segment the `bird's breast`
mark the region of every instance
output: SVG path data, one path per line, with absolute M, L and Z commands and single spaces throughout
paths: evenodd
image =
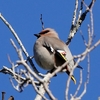
M 51 52 L 50 54 L 49 51 L 44 47 L 40 44 L 39 43 L 35 43 L 34 48 L 34 56 L 35 60 L 39 66 L 43 68 L 43 69 L 50 70 L 54 67 L 54 59 L 53 61 L 54 56 Z

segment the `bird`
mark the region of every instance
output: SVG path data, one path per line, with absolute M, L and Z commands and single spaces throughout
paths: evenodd
M 49 70 L 50 71 L 55 69 L 60 66 L 66 62 L 68 62 L 66 66 L 65 65 L 66 72 L 69 76 L 70 74 L 70 73 L 72 70 L 75 64 L 75 60 L 74 62 L 73 57 L 69 48 L 68 49 L 68 45 L 67 45 L 61 40 L 59 38 L 58 34 L 54 29 L 50 28 L 47 28 L 43 30 L 37 34 L 33 34 L 37 37 L 36 43 L 35 41 L 33 49 L 34 57 L 34 58 L 37 64 L 42 68 L 46 70 Z M 72 75 L 70 76 L 74 83 L 76 84 L 76 80 L 74 76 L 75 75 Z

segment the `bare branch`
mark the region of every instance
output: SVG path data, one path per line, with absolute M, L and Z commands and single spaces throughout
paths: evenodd
M 0 72 L 1 72 L 5 74 L 9 74 L 9 75 L 17 77 L 15 78 L 20 78 L 21 80 L 25 80 L 25 78 L 20 76 L 21 75 L 16 74 L 14 71 L 9 68 L 5 66 L 4 65 L 2 70 L 0 70 Z
M 82 70 L 80 70 L 80 81 L 76 91 L 73 97 L 77 97 L 76 96 L 78 93 L 80 89 L 82 82 Z
M 43 23 L 42 13 L 40 19 L 42 26 L 42 30 L 44 30 L 44 21 Z
M 22 55 L 22 53 L 20 49 L 18 53 L 20 60 L 17 61 L 18 64 L 22 64 L 30 73 L 31 74 L 38 80 L 42 83 L 42 80 L 38 77 L 36 73 L 34 73 L 25 61 Z
M 87 48 L 87 44 L 82 32 L 81 30 L 80 33 L 82 37 L 84 43 Z
M 78 55 L 79 58 L 78 59 L 76 63 L 73 68 L 72 72 L 69 74 L 72 75 L 74 70 L 76 67 L 77 65 L 78 67 L 79 62 L 85 59 L 86 55 L 97 46 L 100 44 L 100 39 L 98 42 L 93 45 L 90 49 L 86 48 L 86 50 L 81 54 L 83 55 Z M 65 94 L 66 100 L 68 100 L 68 94 L 70 82 L 70 76 L 67 81 L 66 90 Z M 86 82 L 84 88 L 85 86 L 85 88 L 81 96 L 83 96 L 84 93 L 87 93 L 85 92 L 86 90 Z
M 100 40 L 98 40 L 92 47 L 91 46 L 89 50 L 88 47 L 83 53 L 76 56 L 75 54 L 74 57 L 75 58 L 79 58 L 85 55 L 90 52 L 94 49 L 99 45 L 100 45 Z
M 18 48 L 17 47 L 12 39 L 10 39 L 11 44 L 12 44 L 16 51 L 17 52 L 18 52 Z
M 85 0 L 81 0 L 81 4 L 78 16 L 78 21 L 80 18 L 82 13 L 83 5 L 83 1 Z
M 42 77 L 39 77 L 40 73 L 38 71 L 35 67 L 32 61 L 32 56 L 31 58 L 23 45 L 21 41 L 12 27 L 0 13 L 0 17 L 1 19 L 6 25 L 10 30 L 16 39 L 21 48 L 22 49 L 18 49 L 13 40 L 11 38 L 10 40 L 17 53 L 19 57 L 19 60 L 18 60 L 16 65 L 14 65 L 11 61 L 9 56 L 9 60 L 10 62 L 12 67 L 10 68 L 5 67 L 7 66 L 3 66 L 3 69 L 0 70 L 0 72 L 11 75 L 12 77 L 10 79 L 12 85 L 17 91 L 21 92 L 23 89 L 25 87 L 30 84 L 32 84 L 32 85 L 35 90 L 37 94 L 35 100 L 42 100 L 40 99 L 48 100 L 45 95 L 47 92 L 47 94 L 51 100 L 56 100 L 56 99 L 49 88 L 50 80 L 53 76 L 64 69 L 65 67 L 70 61 L 69 62 L 65 62 L 63 65 L 58 67 L 54 72 L 50 73 L 48 73 Z M 92 8 L 94 4 L 95 0 L 92 0 L 92 1 L 88 7 L 84 2 L 84 0 L 81 1 L 81 4 L 79 12 L 78 11 L 78 8 L 79 2 L 80 1 L 76 0 L 74 13 L 72 21 L 72 25 L 71 27 L 69 36 L 67 41 L 66 42 L 66 43 L 68 46 L 75 34 L 78 30 L 85 18 L 88 12 L 90 12 L 91 24 L 92 25 L 88 26 L 88 43 L 86 43 L 86 42 L 83 35 L 81 33 L 84 42 L 86 46 L 86 47 L 85 51 L 81 54 L 77 56 L 74 56 L 72 60 L 75 58 L 77 58 L 77 60 L 73 68 L 71 73 L 70 74 L 66 84 L 66 88 L 65 95 L 66 100 L 68 100 L 68 96 L 70 83 L 71 78 L 69 77 L 73 74 L 74 70 L 79 63 L 87 57 L 88 57 L 87 77 L 84 85 L 84 89 L 80 96 L 78 97 L 76 97 L 80 89 L 82 82 L 82 71 L 80 71 L 80 81 L 76 91 L 74 95 L 71 95 L 71 100 L 80 100 L 86 92 L 87 88 L 87 83 L 89 83 L 90 67 L 90 63 L 89 52 L 90 52 L 96 47 L 100 44 L 100 40 L 98 41 L 92 46 L 94 32 L 93 25 L 93 19 Z M 25 70 L 21 69 L 21 68 L 16 71 L 16 67 L 20 67 L 18 66 L 20 65 L 24 66 Z M 44 25 L 42 17 L 42 13 L 40 19 L 42 25 L 42 29 L 44 29 Z M 83 7 L 83 3 L 86 7 L 86 9 L 84 13 L 82 13 Z M 24 60 L 24 58 L 22 54 L 22 50 L 27 58 L 27 60 Z M 33 69 L 33 71 L 30 67 L 27 62 L 28 62 L 28 60 Z M 14 83 L 16 81 L 17 83 L 16 87 Z M 77 15 L 77 11 L 78 13 L 78 17 Z
M 95 46 L 99 45 L 100 44 L 100 40 L 91 47 L 93 40 L 94 31 L 93 26 L 93 18 L 92 9 L 94 2 L 91 2 L 90 6 L 88 6 L 83 2 L 85 6 L 86 6 L 88 11 L 90 11 L 91 27 L 88 25 L 88 37 L 89 35 L 88 39 L 88 43 L 84 42 L 86 45 L 87 49 L 85 50 L 85 54 L 80 57 L 84 57 L 82 56 L 87 55 L 88 59 L 87 62 L 88 60 L 88 65 L 87 69 L 88 67 L 87 72 L 87 79 L 84 85 L 84 89 L 80 96 L 79 95 L 78 99 L 81 99 L 86 92 L 87 88 L 87 84 L 89 83 L 89 79 L 90 69 L 90 60 L 89 53 L 86 53 L 86 51 L 90 51 L 89 52 L 95 48 Z M 91 9 L 89 8 L 91 5 Z M 80 59 L 79 57 L 78 61 Z M 93 1 L 95 0 L 91 0 Z M 93 4 L 92 5 L 92 3 L 93 3 Z M 83 37 L 83 39 L 84 39 L 84 38 Z M 76 99 L 75 98 L 75 100 L 76 100 Z
M 44 81 L 44 88 L 46 91 L 50 99 L 51 100 L 57 100 L 53 95 L 51 91 L 49 90 L 48 83 L 45 83 Z
M 75 5 L 75 7 L 73 16 L 72 25 L 74 26 L 76 19 L 78 7 L 78 0 L 76 0 Z
M 87 64 L 88 62 L 87 66 L 88 64 L 87 69 L 87 78 L 86 83 L 89 83 L 90 71 L 90 55 L 88 53 L 87 58 Z
M 29 57 L 29 55 L 24 46 L 19 38 L 17 34 L 14 30 L 13 28 L 1 14 L 0 13 L 0 17 L 1 19 L 10 30 L 16 39 L 22 50 L 26 56 L 27 57 Z
M 4 100 L 4 98 L 5 92 L 2 92 L 2 100 Z
M 77 98 L 80 98 L 81 99 L 86 92 L 87 88 L 87 83 L 85 83 L 84 86 L 84 90 L 80 96 Z
M 37 87 L 33 78 L 30 74 L 29 72 L 29 75 L 28 75 L 31 81 L 32 81 L 32 85 L 34 88 L 37 94 L 38 94 L 45 100 L 47 100 L 47 98 L 42 94 L 41 93 Z
M 85 9 L 87 10 L 83 13 L 82 14 L 80 17 L 81 18 L 77 18 L 79 19 L 77 20 L 75 25 L 73 26 L 72 24 L 70 31 L 70 33 L 66 42 L 66 45 L 70 45 L 69 44 L 76 33 L 81 25 L 83 21 L 84 21 L 87 14 L 92 7 L 93 7 L 95 0 L 92 0 L 92 1 L 88 7 L 89 9 Z M 84 0 L 83 1 L 84 3 Z
M 24 46 L 19 38 L 17 34 L 14 30 L 13 28 L 8 22 L 1 14 L 0 12 L 0 17 L 1 19 L 10 30 L 14 36 L 21 48 L 27 58 L 27 59 L 30 63 L 33 69 L 36 73 L 39 73 L 35 66 L 34 65 L 32 61 L 32 59 L 30 59 L 30 57 Z

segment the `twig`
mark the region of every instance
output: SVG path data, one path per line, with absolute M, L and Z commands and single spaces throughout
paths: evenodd
M 80 32 L 81 36 L 86 47 L 87 47 L 87 44 L 82 32 L 81 30 Z
M 17 34 L 14 30 L 13 28 L 4 17 L 0 14 L 0 17 L 4 23 L 5 23 L 12 33 L 16 39 L 22 50 L 26 56 L 27 57 L 29 57 L 29 55 L 24 46 L 19 38 Z
M 78 18 L 77 22 L 76 20 L 76 25 L 73 26 L 73 24 L 70 30 L 70 33 L 66 42 L 66 45 L 70 45 L 69 44 L 76 33 L 84 20 L 85 20 L 86 15 L 93 6 L 95 1 L 96 0 L 92 0 L 92 1 L 88 7 L 88 9 L 85 9 L 87 10 L 83 13 L 82 14 L 80 17 L 81 18 Z M 83 0 L 83 1 L 84 1 L 85 0 Z
M 77 62 L 76 63 L 73 68 L 72 72 L 69 74 L 72 75 L 74 70 L 76 67 L 77 65 L 78 67 L 79 62 L 80 62 L 85 59 L 86 55 L 90 52 L 96 47 L 99 45 L 100 45 L 100 40 L 97 42 L 90 48 L 88 49 L 87 47 L 86 49 L 83 53 L 77 56 L 78 58 Z M 65 94 L 66 100 L 68 100 L 68 94 L 70 82 L 70 76 L 67 81 L 66 90 Z M 86 88 L 86 83 L 85 86 Z
M 8 74 L 12 76 L 16 76 L 14 77 L 19 78 L 22 80 L 25 80 L 25 78 L 21 76 L 20 75 L 15 73 L 16 72 L 12 72 L 14 71 L 9 68 L 5 66 L 2 67 L 4 68 L 0 70 L 0 72 L 5 73 L 3 74 Z
M 20 88 L 20 84 L 22 84 L 17 81 L 18 83 L 15 87 L 14 83 L 10 77 L 10 81 L 14 89 L 18 91 L 18 92 L 22 92 L 23 91 L 23 87 Z M 16 79 L 15 78 L 15 80 L 16 80 Z
M 81 99 L 86 92 L 87 88 L 87 83 L 85 81 L 84 85 L 84 89 L 80 96 L 77 98 L 80 98 Z
M 5 92 L 2 92 L 2 100 L 4 100 L 4 98 Z
M 80 70 L 80 81 L 76 91 L 74 95 L 74 99 L 75 98 L 79 91 L 82 84 L 82 70 Z
M 37 89 L 37 85 L 36 87 L 34 80 L 33 79 L 33 76 L 32 78 L 30 74 L 29 73 L 29 77 L 32 82 L 32 84 L 37 94 L 38 94 L 45 100 L 49 100 Z
M 90 26 L 91 24 L 91 28 L 88 24 L 88 38 L 87 51 L 89 50 L 90 53 L 90 49 L 91 51 L 93 49 L 93 47 L 94 49 L 97 44 L 99 45 L 100 44 L 100 40 L 91 47 L 93 39 L 94 30 L 93 27 L 94 29 L 93 24 L 93 18 L 92 9 L 94 2 L 94 0 L 92 0 L 91 4 L 89 5 L 91 6 L 88 6 L 83 2 L 85 6 L 86 6 L 88 11 L 90 11 L 90 16 L 91 22 Z M 88 61 L 88 65 L 87 69 L 88 67 L 87 72 L 87 77 L 86 81 L 84 85 L 84 89 L 80 96 L 79 95 L 78 99 L 81 99 L 86 92 L 87 88 L 87 85 L 89 82 L 90 68 L 90 60 L 89 53 L 88 53 L 86 54 L 88 58 L 87 63 Z M 92 6 L 91 9 L 88 7 Z M 92 5 L 92 3 L 93 3 L 93 4 Z M 82 56 L 81 55 L 81 57 L 82 57 Z
M 78 21 L 80 18 L 82 13 L 83 5 L 83 1 L 85 0 L 81 0 L 81 4 L 78 16 Z
M 35 66 L 34 65 L 32 61 L 32 59 L 30 59 L 30 57 L 24 46 L 19 38 L 17 34 L 14 30 L 13 28 L 8 22 L 1 14 L 0 12 L 0 17 L 2 20 L 10 30 L 17 41 L 21 48 L 27 58 L 27 59 L 30 63 L 33 69 L 36 73 L 39 73 Z
M 42 26 L 42 30 L 44 30 L 44 23 L 42 17 L 42 13 L 40 19 Z
M 74 26 L 76 19 L 78 7 L 78 0 L 76 0 L 75 5 L 75 7 L 73 17 L 72 22 L 72 26 Z
M 42 79 L 37 76 L 36 73 L 33 72 L 24 59 L 22 55 L 22 53 L 20 49 L 16 48 L 14 43 L 12 42 L 13 45 L 17 52 L 20 59 L 17 63 L 18 65 L 21 64 L 25 67 L 28 72 L 29 73 L 24 72 L 25 78 L 21 76 L 22 74 L 20 75 L 15 73 L 14 69 L 12 70 L 8 68 L 8 69 L 3 68 L 0 72 L 6 73 L 12 75 L 17 82 L 19 84 L 15 87 L 15 86 L 12 81 L 13 87 L 17 88 L 16 89 L 20 90 L 18 88 L 23 86 L 25 83 L 30 82 L 31 82 L 37 93 L 38 93 L 37 96 L 46 100 L 48 99 L 43 95 L 46 93 L 48 94 L 51 99 L 55 100 L 55 98 L 52 94 L 50 90 L 48 88 L 49 82 L 52 77 L 57 73 L 61 71 L 69 62 L 67 62 L 60 67 L 59 67 L 52 73 L 53 74 L 49 73 Z M 91 2 L 91 3 L 83 14 L 81 15 L 83 7 L 83 2 L 81 2 L 81 7 L 79 13 L 78 19 L 76 22 L 76 18 L 78 6 L 78 0 L 76 0 L 76 3 L 73 17 L 72 26 L 70 31 L 70 35 L 69 35 L 67 43 L 66 41 L 67 46 L 71 41 L 71 40 L 74 36 L 78 29 L 81 25 L 85 18 L 87 13 L 89 12 L 92 7 L 94 2 Z M 3 21 L 8 27 L 11 31 L 18 42 L 22 50 L 26 56 L 28 61 L 30 62 L 31 66 L 35 67 L 34 66 L 34 65 L 31 58 L 30 59 L 28 52 L 27 54 L 26 50 L 23 45 L 19 38 L 10 24 L 6 21 L 4 17 L 0 14 L 0 17 Z M 83 54 L 76 57 L 79 57 L 74 67 L 73 68 L 73 69 L 70 75 L 72 75 L 73 72 L 76 67 L 80 61 L 84 60 L 87 54 L 97 46 L 100 44 L 100 40 L 91 47 L 91 45 L 88 45 L 88 48 L 86 48 L 86 50 L 82 53 Z M 88 69 L 87 80 L 84 86 L 84 90 L 80 96 L 80 98 L 86 93 L 86 89 L 89 78 L 89 67 Z M 69 89 L 70 81 L 71 80 L 69 76 L 66 87 L 66 100 L 68 100 L 68 93 Z M 34 81 L 33 77 L 41 83 L 39 88 L 39 90 L 36 86 L 34 82 Z M 41 18 L 40 18 L 42 26 L 42 29 L 44 29 L 44 24 L 42 19 L 42 15 L 41 13 Z M 81 81 L 82 81 L 80 77 L 80 83 L 76 92 L 75 95 L 76 96 L 79 89 L 81 85 Z M 89 35 L 89 39 L 91 35 L 91 39 L 93 35 L 90 34 L 92 32 L 89 30 L 90 31 Z M 88 44 L 91 44 L 91 40 L 89 40 L 89 41 Z M 28 79 L 29 77 L 29 81 L 25 79 Z M 33 69 L 36 70 L 38 73 L 37 69 Z M 93 26 L 94 25 L 90 26 L 93 27 Z M 94 31 L 93 28 L 92 31 Z M 14 66 L 14 64 L 11 65 Z M 89 64 L 87 65 L 90 66 Z M 80 76 L 81 78 L 81 73 Z M 81 0 L 83 1 L 85 0 Z M 95 0 L 91 0 L 93 1 Z M 88 61 L 89 62 L 89 58 Z M 37 98 L 35 99 L 37 100 Z
M 50 100 L 57 100 L 49 89 L 50 88 L 46 86 L 48 86 L 48 83 L 43 82 L 45 83 L 42 85 L 44 85 L 44 89 L 45 89 L 47 93 L 50 98 Z
M 87 58 L 87 66 L 88 64 L 87 69 L 87 78 L 86 83 L 89 83 L 90 73 L 90 55 L 88 53 Z
M 42 83 L 43 81 L 38 77 L 36 73 L 34 73 L 25 61 L 22 55 L 22 53 L 20 49 L 19 52 L 17 52 L 20 59 L 20 60 L 17 61 L 18 64 L 22 64 L 30 73 L 31 74 L 40 82 Z

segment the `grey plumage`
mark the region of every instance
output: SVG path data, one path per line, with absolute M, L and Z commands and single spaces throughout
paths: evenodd
M 69 75 L 75 63 L 73 59 L 73 57 L 68 47 L 64 42 L 59 39 L 58 34 L 52 29 L 48 28 L 44 30 L 42 30 L 39 34 L 35 34 L 35 35 L 37 38 L 36 43 L 35 41 L 33 52 L 34 50 L 34 56 L 36 61 L 38 65 L 44 69 L 48 70 L 52 70 L 52 69 L 62 65 L 63 63 L 67 61 L 69 62 L 66 67 L 66 71 L 68 75 Z M 72 74 L 71 78 L 74 82 L 75 84 L 76 82 L 76 81 L 73 75 Z

